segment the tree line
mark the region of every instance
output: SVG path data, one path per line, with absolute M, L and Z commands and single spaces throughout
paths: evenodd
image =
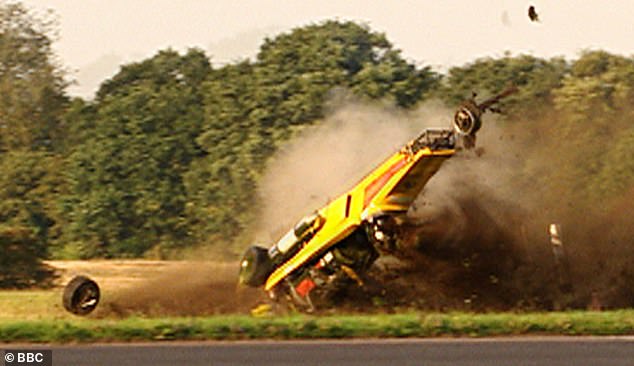
M 56 25 L 45 17 L 35 15 L 18 3 L 0 4 L 0 264 L 0 285 L 26 285 L 40 279 L 47 272 L 30 270 L 43 258 L 82 258 L 173 257 L 186 248 L 204 246 L 231 253 L 240 243 L 241 236 L 254 218 L 255 191 L 268 159 L 301 129 L 320 123 L 333 90 L 344 89 L 362 100 L 387 102 L 402 109 L 414 109 L 426 100 L 438 99 L 453 107 L 476 91 L 483 95 L 493 95 L 512 81 L 521 91 L 504 102 L 505 123 L 510 126 L 520 117 L 538 119 L 551 112 L 553 127 L 569 138 L 577 139 L 602 157 L 586 153 L 571 157 L 571 168 L 541 176 L 543 180 L 566 179 L 588 193 L 588 200 L 601 200 L 620 194 L 634 183 L 632 104 L 634 93 L 634 59 L 601 51 L 584 52 L 573 62 L 560 58 L 545 59 L 524 55 L 479 59 L 443 74 L 404 58 L 385 35 L 356 22 L 330 20 L 297 28 L 264 40 L 256 57 L 215 68 L 204 51 L 194 48 L 182 53 L 167 48 L 144 60 L 122 65 L 116 75 L 102 82 L 93 100 L 68 96 L 68 80 L 52 49 Z M 529 163 L 521 169 L 533 174 Z

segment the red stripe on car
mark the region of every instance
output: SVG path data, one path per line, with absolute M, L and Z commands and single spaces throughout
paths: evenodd
M 404 166 L 405 166 L 407 162 L 405 159 L 402 159 L 392 165 L 387 171 L 373 181 L 365 188 L 364 203 L 363 208 L 367 207 L 370 202 L 376 195 L 379 191 L 389 180 L 393 176 Z

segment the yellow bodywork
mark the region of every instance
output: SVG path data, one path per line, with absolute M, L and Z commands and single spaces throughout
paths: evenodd
M 267 279 L 265 285 L 266 292 L 273 289 L 280 281 L 312 259 L 325 253 L 329 248 L 348 236 L 366 219 L 386 213 L 393 214 L 405 213 L 427 182 L 436 172 L 444 161 L 455 153 L 455 149 L 432 150 L 427 146 L 413 154 L 406 148 L 394 154 L 374 170 L 349 191 L 340 196 L 318 211 L 319 215 L 325 219 L 323 225 L 317 232 L 294 256 L 274 270 Z

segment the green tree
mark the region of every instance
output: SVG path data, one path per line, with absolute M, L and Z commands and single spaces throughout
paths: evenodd
M 350 89 L 359 96 L 375 99 L 387 99 L 403 107 L 410 107 L 423 98 L 437 81 L 437 76 L 427 68 L 419 68 L 402 59 L 383 34 L 373 32 L 366 26 L 351 22 L 328 21 L 299 28 L 270 39 L 265 40 L 254 62 L 245 61 L 215 70 L 204 85 L 205 99 L 204 125 L 197 141 L 205 153 L 205 157 L 194 162 L 186 176 L 189 221 L 193 232 L 204 242 L 232 242 L 242 233 L 254 216 L 257 205 L 255 191 L 259 177 L 269 157 L 296 132 L 322 118 L 332 92 L 336 88 Z
M 11 149 L 41 149 L 54 150 L 58 141 L 64 136 L 60 118 L 65 106 L 66 97 L 63 91 L 67 85 L 63 71 L 56 63 L 52 47 L 52 38 L 56 25 L 47 17 L 37 17 L 29 13 L 25 7 L 18 3 L 0 4 L 0 96 L 0 151 Z
M 552 91 L 558 88 L 567 72 L 568 66 L 564 59 L 558 58 L 547 60 L 527 55 L 512 56 L 508 55 L 500 58 L 487 58 L 479 59 L 464 66 L 452 67 L 444 79 L 441 86 L 436 93 L 447 105 L 456 106 L 472 95 L 473 91 L 483 98 L 497 94 L 511 84 L 517 86 L 520 91 L 503 100 L 501 105 L 503 110 L 512 116 L 524 116 L 528 119 L 535 118 L 541 113 L 552 109 Z
M 633 112 L 631 104 L 634 99 L 634 60 L 621 56 L 613 55 L 603 51 L 590 51 L 582 54 L 580 58 L 572 64 L 570 73 L 563 81 L 561 87 L 554 91 L 555 107 L 565 113 L 573 123 L 583 122 L 583 120 L 610 121 L 616 118 L 622 118 L 629 119 Z
M 362 70 L 357 73 L 352 81 L 352 90 L 360 95 L 364 95 L 372 99 L 379 99 L 386 98 L 398 106 L 406 108 L 410 107 L 426 97 L 428 93 L 436 87 L 440 79 L 436 73 L 432 72 L 430 67 L 417 68 L 414 64 L 409 63 L 400 57 L 400 51 L 389 48 L 378 54 L 376 58 L 366 62 Z
M 553 91 L 555 106 L 559 113 L 555 129 L 561 138 L 585 149 L 576 149 L 576 155 L 569 157 L 570 161 L 565 169 L 574 188 L 585 196 L 587 200 L 599 204 L 627 189 L 634 181 L 631 173 L 632 161 L 631 147 L 627 147 L 632 138 L 631 122 L 634 117 L 632 105 L 634 101 L 634 60 L 602 51 L 583 52 L 579 59 L 572 63 L 570 74 L 564 79 L 561 87 Z
M 402 107 L 410 107 L 423 98 L 428 91 L 432 89 L 437 81 L 437 75 L 427 67 L 419 68 L 401 58 L 399 50 L 395 50 L 384 34 L 373 32 L 367 26 L 352 22 L 328 21 L 299 28 L 271 39 L 266 39 L 257 56 L 255 67 L 257 87 L 256 100 L 258 104 L 257 117 L 261 125 L 281 127 L 286 132 L 289 125 L 304 124 L 322 117 L 325 102 L 334 87 L 351 88 L 356 94 L 374 99 L 388 99 Z
M 52 272 L 40 261 L 48 256 L 48 245 L 60 235 L 60 212 L 52 198 L 64 183 L 60 173 L 62 161 L 49 153 L 17 151 L 3 154 L 0 164 L 0 220 L 0 262 L 0 287 L 23 287 L 36 284 L 47 284 L 46 280 Z
M 0 7 L 0 172 L 0 283 L 0 287 L 20 287 L 46 284 L 52 273 L 41 261 L 49 256 L 49 247 L 60 235 L 63 220 L 56 202 L 56 195 L 65 189 L 61 173 L 64 165 L 63 158 L 57 154 L 64 149 L 65 128 L 61 116 L 68 100 L 63 91 L 67 85 L 63 70 L 57 64 L 51 47 L 56 25 L 50 15 L 37 16 L 32 14 L 21 4 L 1 2 Z
M 116 257 L 139 256 L 154 248 L 161 253 L 186 245 L 188 234 L 184 210 L 186 201 L 183 177 L 193 159 L 202 153 L 194 141 L 200 132 L 202 117 L 202 98 L 199 87 L 211 70 L 209 62 L 201 51 L 193 49 L 183 56 L 170 50 L 160 52 L 150 59 L 123 67 L 121 72 L 103 84 L 98 93 L 94 106 L 79 106 L 75 119 L 88 124 L 82 113 L 93 119 L 94 127 L 70 157 L 70 195 L 65 199 L 70 219 L 69 238 L 78 247 L 81 257 Z
M 201 242 L 212 242 L 216 241 L 229 242 L 245 228 L 249 219 L 249 208 L 252 204 L 259 167 L 272 150 L 272 140 L 263 127 L 258 125 L 251 116 L 255 108 L 253 85 L 254 70 L 252 64 L 247 61 L 227 66 L 214 72 L 205 86 L 205 114 L 203 131 L 196 141 L 205 153 L 205 156 L 193 162 L 185 177 L 188 201 L 187 206 L 188 217 L 196 239 Z
M 599 198 L 610 197 L 617 197 L 633 189 L 634 185 L 634 127 L 630 127 L 618 135 L 608 147 L 605 156 L 602 161 L 601 167 L 596 175 L 591 178 L 591 187 L 597 187 Z
M 50 286 L 52 280 L 55 276 L 54 271 L 49 267 L 41 262 L 41 258 L 45 255 L 45 251 L 31 228 L 25 226 L 0 224 L 0 250 L 2 254 L 0 257 L 0 288 L 22 288 L 36 286 L 41 287 Z

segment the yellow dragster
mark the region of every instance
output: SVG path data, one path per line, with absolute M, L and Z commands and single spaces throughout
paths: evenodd
M 393 253 L 398 250 L 398 239 L 399 225 L 404 221 L 406 212 L 429 180 L 439 169 L 443 163 L 461 149 L 469 149 L 475 147 L 475 136 L 481 125 L 481 115 L 500 99 L 513 92 L 514 88 L 509 89 L 479 105 L 472 98 L 464 103 L 455 114 L 452 129 L 427 129 L 363 178 L 356 186 L 312 214 L 303 218 L 276 243 L 268 249 L 258 246 L 252 246 L 247 249 L 240 264 L 239 282 L 254 287 L 264 286 L 264 290 L 274 299 L 287 298 L 295 304 L 313 310 L 317 298 L 321 299 L 330 296 L 332 291 L 339 291 L 344 283 L 363 285 L 364 274 L 382 253 Z

